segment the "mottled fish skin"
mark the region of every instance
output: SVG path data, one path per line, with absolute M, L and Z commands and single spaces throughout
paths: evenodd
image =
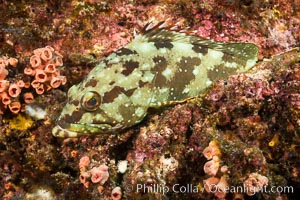
M 209 40 L 203 40 L 197 37 L 174 31 L 167 29 L 159 29 L 160 24 L 150 29 L 146 27 L 141 35 L 137 35 L 133 41 L 126 46 L 111 54 L 99 63 L 80 84 L 72 86 L 68 92 L 68 100 L 57 122 L 57 126 L 53 128 L 52 132 L 54 136 L 61 137 L 77 137 L 85 135 L 94 135 L 106 133 L 116 133 L 120 130 L 127 128 L 140 122 L 144 118 L 149 107 L 157 107 L 171 103 L 177 102 L 181 102 L 191 97 L 197 96 L 215 81 L 221 79 L 227 79 L 232 74 L 246 71 L 256 64 L 257 59 L 258 49 L 256 45 L 249 43 L 222 43 Z

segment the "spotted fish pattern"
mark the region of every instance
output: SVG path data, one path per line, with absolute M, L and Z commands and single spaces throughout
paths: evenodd
M 108 133 L 117 133 L 121 130 L 132 126 L 142 121 L 150 107 L 158 107 L 171 103 L 182 102 L 187 99 L 198 95 L 211 85 L 214 81 L 227 78 L 232 74 L 246 71 L 256 64 L 258 49 L 256 45 L 249 43 L 222 43 L 203 39 L 164 27 L 162 22 L 154 26 L 147 25 L 129 44 L 106 57 L 92 70 L 82 82 L 71 87 L 68 92 L 68 100 L 57 121 L 57 125 L 52 130 L 53 135 L 59 137 L 77 137 L 85 135 L 94 135 Z

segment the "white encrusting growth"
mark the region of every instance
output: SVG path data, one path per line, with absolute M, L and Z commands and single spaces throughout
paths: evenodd
M 45 119 L 45 118 L 47 115 L 47 113 L 45 109 L 43 109 L 37 105 L 33 104 L 29 104 L 25 106 L 26 112 L 28 115 L 37 120 Z
M 121 160 L 120 162 L 119 160 L 117 167 L 118 165 L 118 172 L 122 174 L 123 174 L 127 171 L 128 161 L 126 160 Z

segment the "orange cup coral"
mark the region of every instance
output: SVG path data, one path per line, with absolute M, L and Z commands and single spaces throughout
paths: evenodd
M 50 86 L 53 88 L 55 88 L 59 87 L 62 83 L 60 79 L 58 78 L 60 77 L 53 77 L 50 82 Z
M 35 74 L 35 70 L 29 67 L 26 67 L 24 70 L 24 74 L 32 76 L 36 75 Z
M 42 60 L 47 61 L 51 60 L 53 57 L 53 53 L 54 49 L 51 47 L 48 46 L 44 48 L 41 50 L 41 52 L 40 56 Z
M 28 93 L 24 93 L 23 98 L 24 98 L 24 102 L 27 104 L 29 104 L 33 102 L 34 101 L 34 97 L 32 93 L 30 92 L 26 92 Z
M 5 80 L 0 80 L 0 93 L 6 91 L 6 89 L 7 89 L 9 85 L 9 81 Z
M 4 80 L 8 74 L 8 72 L 3 64 L 0 64 L 0 80 Z
M 9 58 L 8 61 L 9 65 L 13 66 L 11 67 L 16 67 L 18 62 L 19 61 L 15 58 Z
M 47 74 L 43 71 L 45 70 L 37 69 L 36 68 L 35 78 L 38 82 L 43 83 L 47 81 Z
M 107 181 L 109 177 L 108 168 L 106 165 L 100 165 L 99 167 L 95 167 L 90 170 L 91 174 L 91 181 L 94 183 L 100 183 L 102 185 Z
M 214 156 L 213 159 L 205 163 L 204 168 L 204 172 L 209 175 L 211 176 L 215 176 L 216 175 L 218 170 L 220 166 L 220 160 L 218 156 Z
M 13 84 L 10 84 L 8 91 L 9 96 L 13 97 L 17 97 L 19 96 L 21 92 L 21 88 L 15 83 L 11 83 Z
M 122 197 L 122 192 L 120 187 L 116 187 L 112 190 L 111 195 L 111 199 L 114 200 L 120 200 Z
M 247 195 L 251 196 L 258 192 L 262 191 L 263 189 L 263 187 L 267 186 L 269 181 L 267 177 L 259 174 L 257 173 L 251 173 L 248 178 L 244 182 L 244 187 L 246 190 Z
M 6 92 L 2 92 L 1 95 L 1 100 L 4 105 L 9 105 L 11 103 L 11 99 L 7 93 Z
M 207 147 L 203 150 L 203 154 L 206 158 L 207 159 L 209 160 L 213 158 L 213 156 L 220 156 L 221 154 L 221 152 L 219 148 L 218 143 L 214 140 L 210 142 L 208 147 Z
M 34 102 L 34 96 L 43 94 L 43 93 L 66 83 L 66 77 L 60 75 L 60 70 L 57 68 L 63 65 L 62 55 L 57 52 L 50 46 L 45 47 L 34 50 L 34 55 L 31 56 L 29 61 L 30 65 L 25 67 L 23 73 L 19 73 L 18 64 L 18 60 L 15 58 L 4 57 L 0 57 L 0 113 L 3 114 L 6 109 L 8 109 L 15 114 L 19 112 L 25 112 L 25 105 Z M 23 92 L 23 88 L 26 88 L 26 92 Z M 10 68 L 8 71 L 9 66 L 14 68 Z M 31 93 L 31 89 L 34 89 Z M 12 75 L 11 72 L 15 74 Z
M 84 156 L 80 158 L 79 164 L 79 168 L 82 169 L 88 167 L 89 163 L 90 165 L 90 160 L 88 156 Z
M 208 178 L 204 180 L 203 179 L 204 189 L 207 190 L 205 191 L 209 193 L 215 190 L 215 188 L 218 183 L 220 179 L 215 177 L 210 177 Z
M 41 60 L 39 56 L 35 55 L 33 55 L 32 57 L 31 55 L 30 62 L 31 66 L 34 68 L 39 67 L 41 64 Z
M 41 83 L 37 88 L 35 88 L 36 93 L 39 94 L 43 94 L 45 90 L 44 91 L 44 87 Z
M 88 180 L 90 177 L 91 176 L 90 173 L 86 172 L 82 172 L 79 177 L 81 183 L 82 183 L 87 189 L 89 185 L 89 181 Z
M 60 71 L 57 68 L 63 65 L 62 59 L 62 55 L 55 51 L 52 47 L 48 46 L 45 47 L 34 50 L 34 55 L 31 57 L 30 61 L 31 67 L 27 67 L 24 69 L 24 73 L 35 77 L 31 85 L 36 89 L 36 94 L 41 94 L 53 88 L 56 88 L 66 83 L 66 77 L 60 75 Z
M 21 107 L 21 103 L 16 101 L 17 102 L 13 102 L 9 104 L 9 109 L 10 109 L 12 113 L 16 114 L 20 111 Z

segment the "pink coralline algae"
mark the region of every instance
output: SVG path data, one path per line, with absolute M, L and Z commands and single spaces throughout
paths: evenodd
M 60 74 L 60 70 L 57 68 L 63 65 L 62 56 L 51 47 L 47 46 L 47 47 L 34 50 L 34 55 L 30 59 L 31 67 L 25 67 L 24 73 L 18 73 L 18 60 L 15 58 L 4 57 L 0 58 L 0 114 L 3 114 L 5 110 L 9 109 L 12 113 L 16 114 L 25 111 L 25 104 L 31 104 L 34 100 L 34 92 L 38 95 L 43 94 L 43 93 L 66 83 L 66 77 L 61 75 Z M 34 79 L 32 80 L 31 76 L 34 76 Z M 34 88 L 35 92 L 31 90 Z
M 270 38 L 273 43 L 274 41 L 274 45 L 279 45 L 277 46 L 282 47 L 288 49 L 292 46 L 296 45 L 296 40 L 293 35 L 291 30 L 289 30 L 287 26 L 285 24 L 278 21 L 276 21 L 272 27 L 272 28 L 269 27 L 268 29 L 270 34 Z

